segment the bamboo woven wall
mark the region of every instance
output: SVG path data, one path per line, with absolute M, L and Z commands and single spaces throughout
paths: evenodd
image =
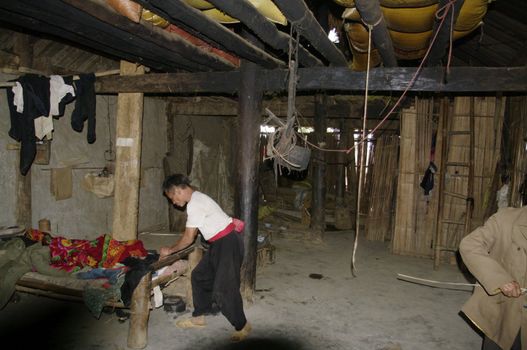
M 403 110 L 401 114 L 401 120 L 399 170 L 397 189 L 395 226 L 392 244 L 392 251 L 396 254 L 429 257 L 433 255 L 432 243 L 435 231 L 435 218 L 437 210 L 437 191 L 433 190 L 430 196 L 425 196 L 420 184 L 424 174 L 431 160 L 439 162 L 439 152 L 432 153 L 432 139 L 437 130 L 438 119 L 434 111 L 434 100 L 416 99 L 412 107 Z M 441 139 L 439 136 L 436 141 L 436 149 L 440 149 Z M 435 179 L 436 187 L 438 178 L 436 173 Z
M 504 98 L 486 97 L 474 97 L 475 137 L 474 142 L 474 207 L 471 227 L 469 231 L 483 224 L 486 217 L 487 206 L 492 205 L 489 200 L 492 196 L 493 188 L 492 183 L 500 156 L 502 129 L 505 105 Z M 448 167 L 444 185 L 444 191 L 466 195 L 468 183 L 468 167 Z M 470 97 L 455 97 L 453 113 L 451 117 L 452 126 L 451 130 L 469 130 L 470 112 Z M 455 222 L 464 222 L 466 215 L 466 199 L 445 195 L 443 203 L 443 218 Z M 448 151 L 448 160 L 454 162 L 469 162 L 469 145 L 470 139 L 468 135 L 459 135 L 451 138 Z M 443 229 L 440 235 L 440 246 L 456 248 L 461 240 L 465 235 L 465 230 L 462 224 L 448 223 L 443 225 Z
M 508 101 L 510 106 L 509 113 L 510 127 L 512 134 L 512 143 L 513 147 L 510 191 L 510 202 L 511 206 L 518 207 L 527 205 L 527 201 L 523 200 L 520 191 L 521 186 L 527 186 L 527 152 L 526 148 L 527 138 L 527 97 L 523 96 L 521 97 L 513 97 Z
M 392 236 L 392 211 L 394 188 L 396 184 L 398 168 L 399 136 L 395 135 L 381 136 L 376 142 L 373 150 L 372 165 L 370 169 L 372 174 L 371 181 L 371 188 L 369 196 L 368 217 L 368 223 L 366 227 L 366 237 L 368 240 L 379 241 L 391 240 Z

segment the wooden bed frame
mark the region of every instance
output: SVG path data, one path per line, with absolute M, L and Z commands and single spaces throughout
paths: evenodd
M 129 348 L 138 349 L 146 348 L 148 336 L 148 323 L 151 306 L 150 299 L 152 289 L 169 281 L 180 274 L 176 273 L 160 277 L 152 280 L 151 273 L 147 273 L 140 281 L 133 293 L 130 307 L 130 318 L 127 344 Z M 80 283 L 85 281 L 69 278 L 53 277 L 31 272 L 19 279 L 16 285 L 16 291 L 65 300 L 83 302 L 83 286 L 86 284 Z M 188 270 L 190 273 L 197 264 L 201 258 L 203 250 L 199 241 L 190 246 L 163 259 L 152 264 L 152 270 L 155 271 L 172 264 L 178 260 L 188 256 L 189 265 Z M 124 308 L 123 302 L 109 302 L 105 305 L 118 308 Z M 191 297 L 191 292 L 187 291 L 187 298 Z M 191 300 L 187 300 L 187 306 L 191 304 Z M 190 288 L 190 279 L 189 281 L 187 290 Z

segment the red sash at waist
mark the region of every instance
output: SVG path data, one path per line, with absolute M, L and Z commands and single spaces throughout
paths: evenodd
M 213 242 L 227 235 L 231 232 L 235 230 L 235 226 L 234 223 L 231 222 L 226 228 L 219 232 L 208 240 L 208 242 Z

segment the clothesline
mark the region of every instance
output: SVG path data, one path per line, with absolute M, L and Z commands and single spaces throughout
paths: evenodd
M 113 75 L 118 74 L 120 73 L 120 69 L 113 69 L 115 70 L 111 70 L 94 73 L 96 77 L 99 77 Z M 15 86 L 15 82 L 4 82 L 0 83 L 0 88 L 6 88 Z M 24 72 L 17 72 L 20 73 L 30 73 L 44 75 L 47 75 L 40 72 L 29 69 L 25 69 L 28 71 Z M 78 80 L 81 78 L 77 75 L 73 75 L 73 80 Z

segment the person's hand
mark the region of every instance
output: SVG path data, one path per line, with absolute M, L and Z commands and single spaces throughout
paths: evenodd
M 171 254 L 172 253 L 170 247 L 163 247 L 161 248 L 160 249 L 160 259 L 161 259 Z
M 514 281 L 501 285 L 500 289 L 504 295 L 508 297 L 512 297 L 516 298 L 520 296 L 521 294 L 521 288 L 518 282 Z

